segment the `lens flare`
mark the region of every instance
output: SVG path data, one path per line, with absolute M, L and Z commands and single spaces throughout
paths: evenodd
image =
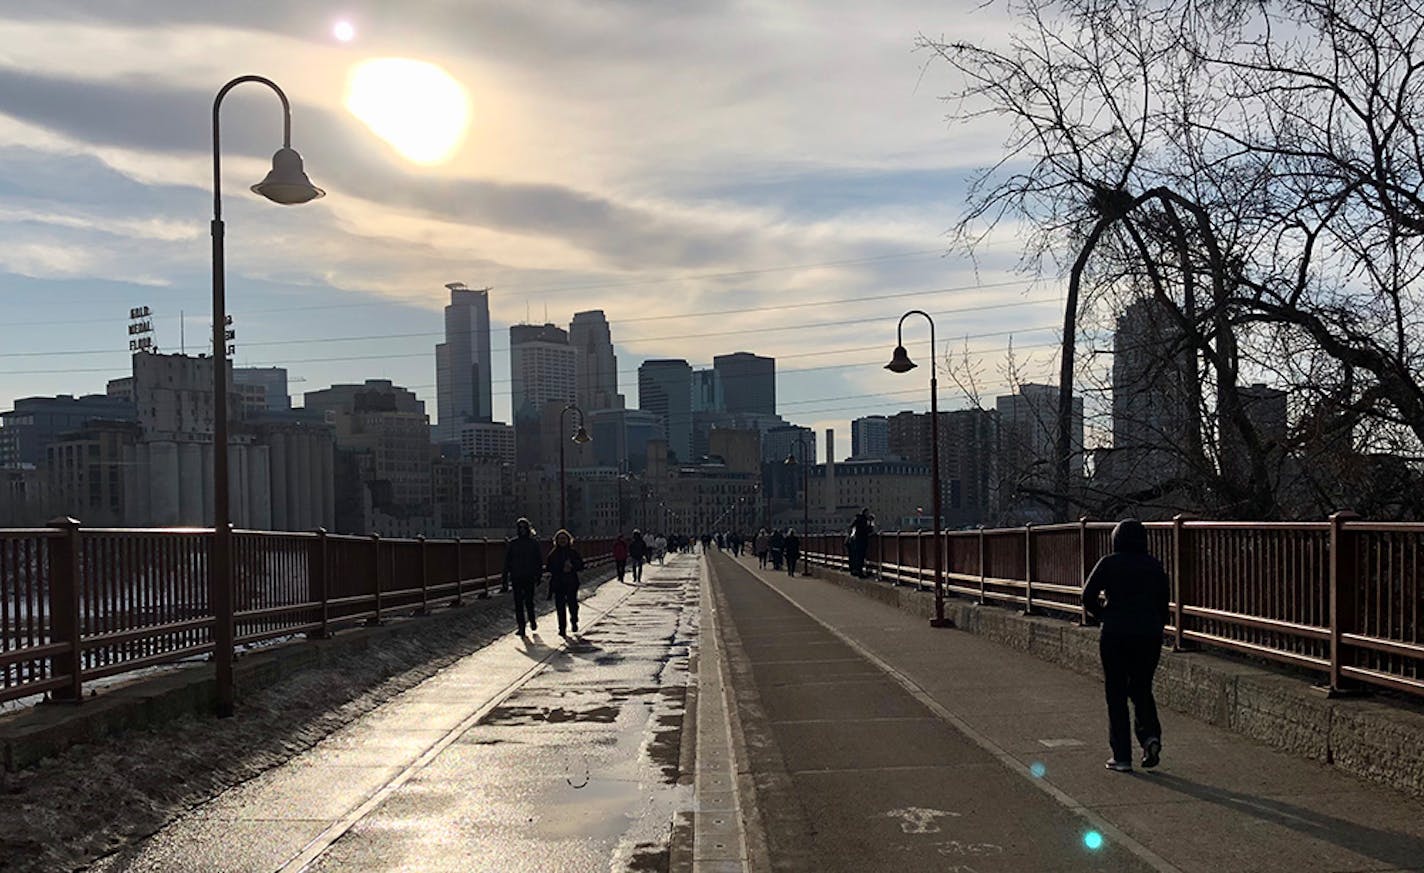
M 442 68 L 426 62 L 399 58 L 384 58 L 365 61 L 353 68 L 348 78 L 345 107 L 374 133 L 411 161 L 422 164 L 439 164 L 452 157 L 464 139 L 470 120 L 469 99 L 463 86 Z
M 1046 773 L 1046 765 L 1040 762 L 1035 762 L 1031 764 L 1029 769 L 1032 776 L 1036 778 L 1043 778 Z
M 334 38 L 341 42 L 349 42 L 353 40 L 356 34 L 355 26 L 349 21 L 343 20 L 335 23 L 333 27 L 333 34 Z
M 1102 835 L 1094 829 L 1086 833 L 1083 838 L 1084 845 L 1089 849 L 1095 851 L 1101 849 L 1104 844 L 1104 839 Z

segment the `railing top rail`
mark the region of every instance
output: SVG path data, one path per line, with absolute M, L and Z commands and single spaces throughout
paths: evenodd
M 165 535 L 189 535 L 212 534 L 215 528 L 210 527 L 162 527 L 146 528 L 88 527 L 83 527 L 84 532 L 89 535 L 122 536 Z
M 64 532 L 57 528 L 12 528 L 10 529 L 0 529 L 0 539 L 54 538 L 63 536 Z

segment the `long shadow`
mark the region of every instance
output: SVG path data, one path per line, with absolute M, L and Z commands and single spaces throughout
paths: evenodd
M 1151 776 L 1153 782 L 1197 799 L 1221 806 L 1240 814 L 1285 827 L 1399 868 L 1424 869 L 1424 838 L 1359 824 L 1281 801 L 1244 794 L 1206 785 L 1175 775 L 1158 771 Z

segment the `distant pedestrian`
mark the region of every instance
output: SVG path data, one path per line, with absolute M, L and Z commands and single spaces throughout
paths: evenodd
M 784 541 L 783 547 L 785 555 L 787 574 L 794 577 L 797 562 L 800 557 L 800 548 L 799 539 L 794 528 L 788 528 Z
M 753 550 L 759 562 L 760 567 L 764 569 L 767 563 L 770 547 L 770 536 L 765 528 L 759 529 L 754 539 L 753 546 Z
M 667 551 L 669 547 L 669 542 L 668 538 L 661 534 L 656 534 L 654 540 L 654 554 L 660 566 L 664 564 Z
M 1142 767 L 1153 768 L 1160 762 L 1161 729 L 1152 688 L 1154 676 L 1161 654 L 1164 626 L 1169 620 L 1170 583 L 1160 562 L 1148 553 L 1147 531 L 1140 521 L 1126 518 L 1118 523 L 1112 532 L 1112 553 L 1100 559 L 1089 576 L 1082 595 L 1086 613 L 1101 622 L 1100 655 L 1103 667 L 1112 756 L 1106 768 L 1123 773 L 1132 771 L 1132 749 L 1128 705 L 1130 699 L 1135 716 L 1135 735 L 1143 750 Z
M 629 542 L 628 553 L 632 565 L 633 583 L 641 583 L 643 566 L 649 551 L 647 543 L 643 535 L 639 530 L 635 529 Z
M 573 547 L 573 539 L 569 531 L 560 529 L 555 535 L 554 545 L 545 564 L 550 576 L 550 592 L 555 602 L 560 636 L 566 636 L 566 628 L 578 633 L 578 607 L 577 592 L 579 584 L 578 572 L 583 568 L 583 560 Z
M 537 630 L 534 605 L 534 593 L 543 571 L 544 563 L 539 544 L 535 538 L 531 524 L 527 518 L 519 518 L 516 523 L 516 536 L 507 542 L 504 567 L 502 577 L 504 587 L 512 588 L 519 636 L 525 636 L 526 620 L 530 630 Z
M 780 529 L 773 529 L 770 535 L 769 542 L 769 555 L 773 570 L 781 570 L 781 564 L 785 542 L 785 538 Z
M 870 535 L 875 531 L 871 510 L 867 507 L 855 516 L 848 531 L 847 544 L 850 575 L 858 577 L 865 577 L 865 563 L 868 552 Z
M 630 548 L 628 540 L 619 532 L 612 546 L 612 554 L 615 564 L 617 576 L 620 582 L 624 582 L 629 556 Z

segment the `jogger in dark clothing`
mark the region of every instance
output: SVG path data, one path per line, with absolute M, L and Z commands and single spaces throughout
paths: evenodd
M 534 592 L 543 572 L 544 563 L 539 544 L 534 538 L 532 527 L 526 518 L 520 518 L 516 523 L 516 536 L 507 542 L 503 578 L 504 586 L 512 588 L 519 636 L 524 636 L 526 620 L 531 630 L 537 630 L 534 606 Z
M 555 535 L 555 545 L 546 562 L 546 568 L 550 575 L 550 589 L 554 599 L 560 635 L 565 637 L 567 628 L 576 633 L 579 629 L 577 592 L 579 584 L 578 572 L 583 568 L 582 558 L 572 547 L 572 537 L 567 530 L 560 530 Z
M 1119 772 L 1131 772 L 1133 732 L 1143 748 L 1142 766 L 1149 768 L 1158 765 L 1161 748 L 1161 728 L 1152 689 L 1154 675 L 1160 659 L 1164 626 L 1169 620 L 1170 584 L 1161 563 L 1148 553 L 1146 528 L 1136 519 L 1124 519 L 1115 527 L 1112 537 L 1113 552 L 1100 560 L 1090 574 L 1082 594 L 1086 612 L 1101 623 L 1100 649 L 1109 719 L 1109 738 L 1113 756 L 1106 766 Z M 1135 717 L 1130 734 L 1128 703 L 1130 699 Z

